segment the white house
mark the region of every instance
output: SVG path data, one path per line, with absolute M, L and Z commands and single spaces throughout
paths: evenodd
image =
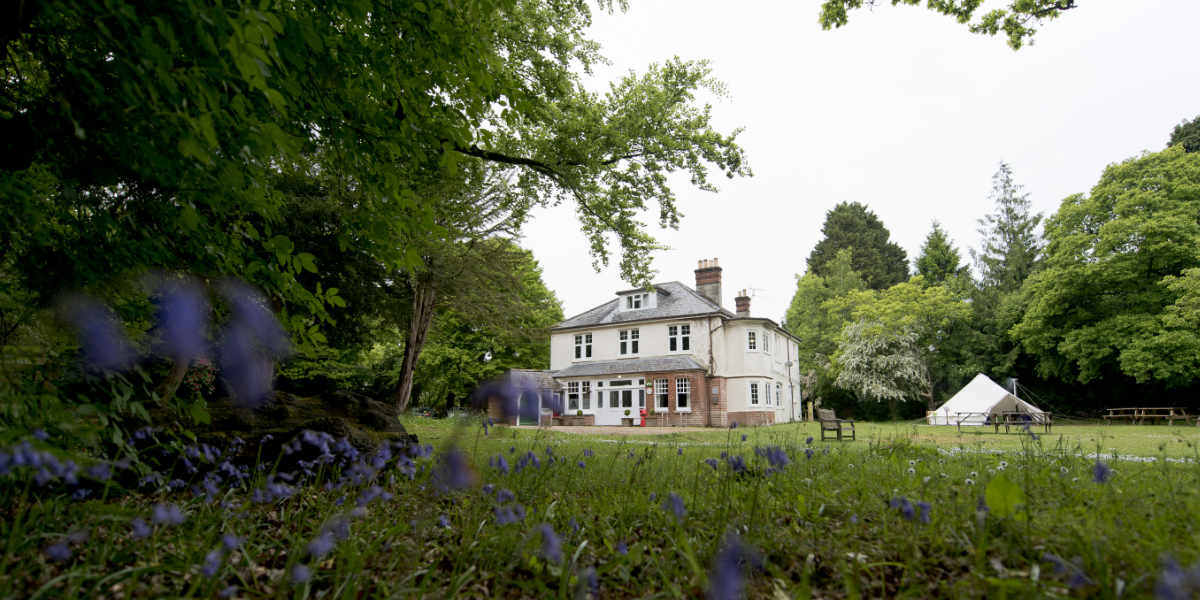
M 699 261 L 695 290 L 679 282 L 655 283 L 651 289 L 633 289 L 616 292 L 614 297 L 592 309 L 563 321 L 552 328 L 550 374 L 560 387 L 563 410 L 559 422 L 618 426 L 625 417 L 637 419 L 642 408 L 647 409 L 647 425 L 727 426 L 732 422 L 749 425 L 783 422 L 802 419 L 796 338 L 770 319 L 750 316 L 750 299 L 744 292 L 735 298 L 736 314 L 721 307 L 721 268 L 715 259 Z

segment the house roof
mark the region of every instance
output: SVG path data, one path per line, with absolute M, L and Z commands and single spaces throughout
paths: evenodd
M 638 359 L 626 359 L 579 363 L 553 373 L 555 378 L 579 377 L 603 375 L 630 374 L 675 371 L 698 370 L 705 370 L 704 366 L 688 356 L 665 357 Z
M 554 381 L 552 372 L 548 370 L 524 369 L 518 369 L 514 368 L 508 370 L 508 376 L 511 381 L 523 380 L 532 384 L 541 389 L 556 389 L 560 386 Z
M 620 311 L 620 298 L 615 298 L 601 305 L 565 320 L 554 326 L 553 330 L 672 318 L 719 314 L 728 318 L 734 318 L 733 314 L 703 296 L 691 288 L 677 281 L 652 285 L 657 294 L 656 307 L 625 311 Z

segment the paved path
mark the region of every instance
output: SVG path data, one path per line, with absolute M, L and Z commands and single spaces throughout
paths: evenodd
M 542 429 L 546 431 L 568 433 L 619 436 L 642 435 L 664 435 L 678 433 L 709 432 L 721 431 L 721 428 L 695 427 L 640 427 L 618 426 L 556 426 Z M 520 429 L 535 430 L 539 427 L 526 425 L 516 427 Z

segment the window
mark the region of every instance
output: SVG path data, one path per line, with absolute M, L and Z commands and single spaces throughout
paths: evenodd
M 591 409 L 591 381 L 584 381 L 582 384 L 582 404 L 581 408 L 586 411 Z
M 619 330 L 619 355 L 636 355 L 639 351 L 639 329 Z
M 668 380 L 664 378 L 654 380 L 655 402 L 656 408 L 664 410 L 668 409 L 669 405 L 668 390 Z
M 647 293 L 642 293 L 640 294 L 635 294 L 626 296 L 626 310 L 635 310 L 643 308 L 649 308 L 649 301 Z
M 671 352 L 683 352 L 690 351 L 690 325 L 673 325 L 668 327 L 668 350 Z
M 567 409 L 571 411 L 575 411 L 579 409 L 580 391 L 580 382 L 573 381 L 568 382 L 567 405 Z
M 777 382 L 775 386 L 775 406 L 782 406 L 781 395 L 781 383 Z
M 751 382 L 749 385 L 749 396 L 751 405 L 759 405 L 759 384 L 756 382 Z
M 575 335 L 574 338 L 574 359 L 592 358 L 592 334 L 590 333 Z
M 768 332 L 764 332 L 764 334 L 762 337 L 762 341 L 763 351 L 769 353 L 770 351 L 770 342 L 771 334 Z
M 752 351 L 757 350 L 757 332 L 754 330 L 748 330 L 747 333 L 747 350 Z
M 676 406 L 678 411 L 690 411 L 690 379 L 684 378 L 676 378 Z

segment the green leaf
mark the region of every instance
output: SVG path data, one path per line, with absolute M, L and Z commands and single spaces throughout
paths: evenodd
M 985 499 L 991 514 L 1000 517 L 1007 517 L 1011 516 L 1019 518 L 1023 516 L 1016 512 L 1018 507 L 1025 504 L 1025 496 L 1023 490 L 1015 483 L 1009 480 L 1002 472 L 992 479 L 988 484 L 985 491 Z

